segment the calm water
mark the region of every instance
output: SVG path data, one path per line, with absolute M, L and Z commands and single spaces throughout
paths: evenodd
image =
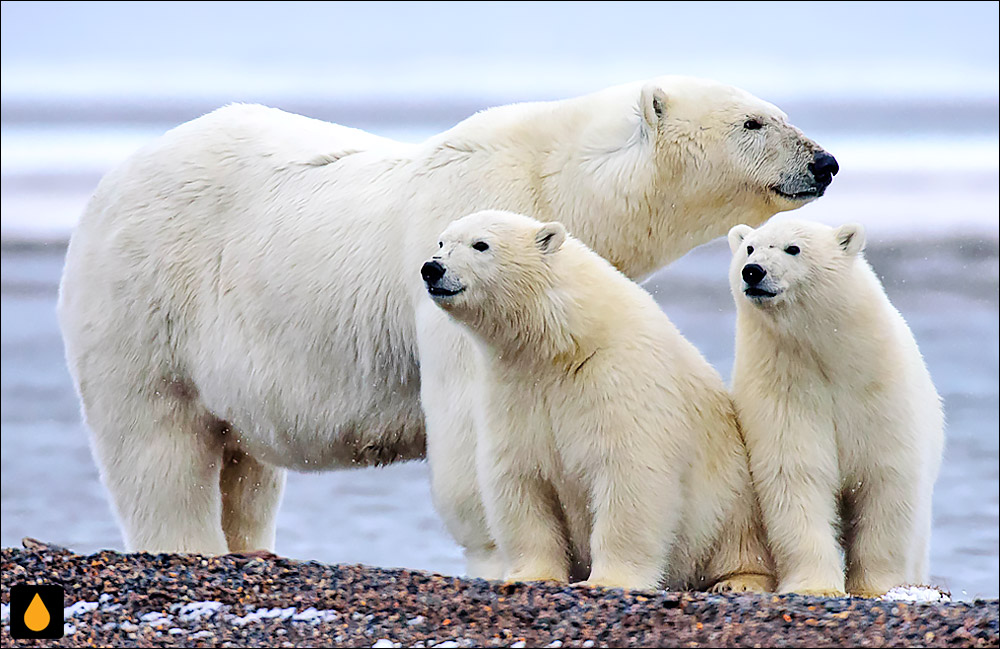
M 892 238 L 872 241 L 868 257 L 886 283 L 891 298 L 911 324 L 945 402 L 948 420 L 948 445 L 935 496 L 932 582 L 952 590 L 957 597 L 998 596 L 998 248 L 995 238 L 937 237 L 919 240 Z M 0 544 L 18 547 L 21 537 L 32 536 L 83 551 L 123 547 L 89 451 L 77 403 L 65 365 L 54 309 L 65 248 L 61 245 L 6 245 L 2 249 L 2 448 Z M 404 567 L 462 574 L 461 552 L 445 532 L 432 507 L 425 463 L 410 463 L 386 468 L 290 475 L 279 522 L 277 552 L 295 558 Z M 646 283 L 672 319 L 726 377 L 732 365 L 734 312 L 726 281 L 729 253 L 721 240 L 700 248 Z

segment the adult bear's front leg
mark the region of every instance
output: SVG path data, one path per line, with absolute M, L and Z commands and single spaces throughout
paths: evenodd
M 427 457 L 431 472 L 431 489 L 435 507 L 449 532 L 464 550 L 467 576 L 494 580 L 503 578 L 504 567 L 499 551 L 489 531 L 476 473 L 476 434 L 474 416 L 475 399 L 473 392 L 477 367 L 475 352 L 462 329 L 428 300 L 417 310 L 417 331 L 420 359 L 421 383 L 421 400 L 427 429 Z

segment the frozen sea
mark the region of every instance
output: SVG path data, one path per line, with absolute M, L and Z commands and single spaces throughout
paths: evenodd
M 54 308 L 67 238 L 100 176 L 139 146 L 177 124 L 231 101 L 257 101 L 410 141 L 420 140 L 481 108 L 511 101 L 565 97 L 668 71 L 712 77 L 744 87 L 780 105 L 803 130 L 837 156 L 842 168 L 826 197 L 790 215 L 831 223 L 862 222 L 869 231 L 869 259 L 916 336 L 946 407 L 947 448 L 935 495 L 931 580 L 960 599 L 1000 596 L 1000 454 L 998 450 L 998 283 L 998 213 L 1000 209 L 995 4 L 917 3 L 901 15 L 893 4 L 801 4 L 794 19 L 810 26 L 787 37 L 753 41 L 753 55 L 746 54 L 748 6 L 762 12 L 781 10 L 781 3 L 715 4 L 712 31 L 698 28 L 697 3 L 581 3 L 571 17 L 559 3 L 399 4 L 246 3 L 235 17 L 226 3 L 3 3 L 0 213 L 2 371 L 0 375 L 0 545 L 15 546 L 27 535 L 83 551 L 124 547 L 94 465 L 65 363 Z M 463 573 L 461 554 L 432 509 L 426 464 L 414 462 L 384 468 L 290 475 L 278 525 L 277 552 L 297 558 Z M 664 310 L 727 379 L 732 365 L 734 310 L 727 286 L 728 249 L 720 240 L 696 249 L 646 282 Z M 808 58 L 815 41 L 836 44 L 836 56 Z M 492 26 L 487 34 L 453 27 L 464 20 Z M 124 29 L 116 21 L 158 25 L 154 32 Z M 183 57 L 172 47 L 183 34 Z M 976 25 L 991 25 L 984 38 Z

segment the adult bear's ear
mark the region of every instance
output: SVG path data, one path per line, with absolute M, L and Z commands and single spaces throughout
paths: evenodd
M 647 83 L 642 89 L 640 99 L 642 113 L 647 124 L 651 129 L 656 129 L 662 119 L 666 115 L 667 107 L 667 96 L 662 87 L 655 83 Z
M 863 226 L 859 224 L 848 224 L 842 226 L 835 231 L 835 240 L 844 252 L 846 256 L 853 256 L 859 253 L 864 247 L 866 241 L 865 232 Z
M 749 226 L 744 224 L 740 224 L 732 227 L 728 234 L 728 240 L 731 251 L 733 254 L 740 247 L 745 237 L 754 230 Z
M 560 222 L 550 222 L 542 225 L 535 235 L 535 243 L 542 253 L 547 254 L 553 253 L 559 249 L 565 241 L 567 234 L 565 227 Z

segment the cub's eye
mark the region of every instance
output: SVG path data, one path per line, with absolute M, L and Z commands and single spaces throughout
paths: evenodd
M 793 256 L 800 253 L 800 247 L 793 245 L 786 247 L 784 251 L 788 254 Z
M 749 119 L 744 122 L 744 128 L 751 130 L 758 130 L 762 128 L 761 122 L 755 119 Z
M 472 247 L 474 249 L 481 252 L 489 249 L 489 245 L 483 241 L 478 241 L 473 244 Z
M 441 241 L 438 242 L 439 248 L 443 248 L 443 242 Z
M 750 255 L 753 253 L 754 249 L 752 246 L 747 246 L 747 254 Z

